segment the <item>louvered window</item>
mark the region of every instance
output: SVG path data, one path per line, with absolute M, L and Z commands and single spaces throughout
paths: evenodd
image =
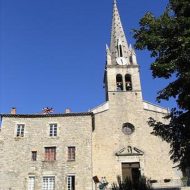
M 56 160 L 56 147 L 45 147 L 45 161 L 52 161 Z
M 68 147 L 68 161 L 74 161 L 75 159 L 75 152 L 76 150 L 74 146 L 72 147 Z

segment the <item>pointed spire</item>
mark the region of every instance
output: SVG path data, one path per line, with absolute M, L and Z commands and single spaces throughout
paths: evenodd
M 114 0 L 113 7 L 112 27 L 111 36 L 110 50 L 112 59 L 112 64 L 116 64 L 116 59 L 119 57 L 123 57 L 127 60 L 129 60 L 129 50 L 127 41 L 125 35 L 123 27 L 121 21 L 119 13 L 117 6 L 117 2 L 118 1 Z

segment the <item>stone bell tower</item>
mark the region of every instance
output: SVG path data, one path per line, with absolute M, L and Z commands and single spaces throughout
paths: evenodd
M 128 45 L 122 24 L 117 6 L 116 0 L 114 0 L 113 7 L 112 27 L 111 34 L 111 38 L 110 47 L 106 46 L 106 50 L 107 56 L 105 71 L 104 80 L 106 95 L 106 100 L 112 101 L 113 95 L 117 95 L 115 97 L 120 98 L 134 99 L 142 100 L 141 86 L 140 81 L 139 70 L 139 66 L 137 62 L 135 51 L 130 44 Z

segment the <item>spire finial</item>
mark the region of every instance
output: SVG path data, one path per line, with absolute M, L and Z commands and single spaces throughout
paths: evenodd
M 114 4 L 117 4 L 117 0 L 114 0 Z

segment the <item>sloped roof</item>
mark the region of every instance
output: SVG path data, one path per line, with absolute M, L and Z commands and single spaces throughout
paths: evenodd
M 38 118 L 53 117 L 64 117 L 79 116 L 93 116 L 93 113 L 91 112 L 81 112 L 77 113 L 72 113 L 56 114 L 0 114 L 0 117 L 4 117 L 19 118 Z

